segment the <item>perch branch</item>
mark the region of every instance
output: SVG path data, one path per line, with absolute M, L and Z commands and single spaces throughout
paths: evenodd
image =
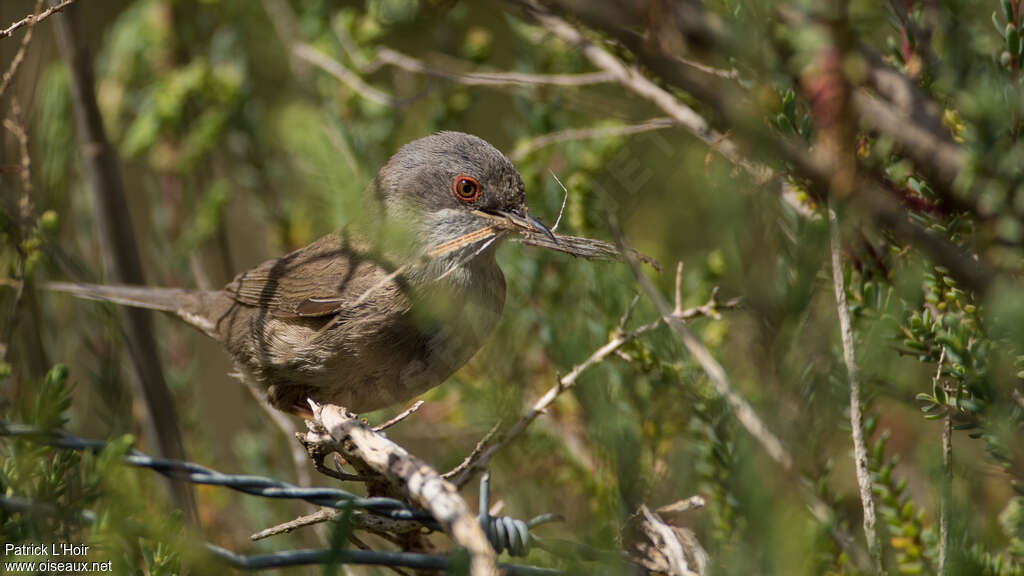
M 470 556 L 470 568 L 472 576 L 497 575 L 496 555 L 481 527 L 465 502 L 452 484 L 445 480 L 431 467 L 379 433 L 364 425 L 354 415 L 339 407 L 331 405 L 320 405 L 310 402 L 315 419 L 310 432 L 304 435 L 305 443 L 312 445 L 329 445 L 328 450 L 340 452 L 348 459 L 357 459 L 386 478 L 414 502 L 428 510 L 455 542 L 466 548 Z

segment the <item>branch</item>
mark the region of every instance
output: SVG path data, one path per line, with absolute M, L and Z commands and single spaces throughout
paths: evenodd
M 602 126 L 590 128 L 574 129 L 568 129 L 550 133 L 520 142 L 509 155 L 509 159 L 516 163 L 521 161 L 538 150 L 556 144 L 571 141 L 597 139 L 629 135 L 675 127 L 677 122 L 670 118 L 654 118 L 641 123 L 618 126 Z
M 374 59 L 367 65 L 364 71 L 372 71 L 386 64 L 411 72 L 448 80 L 467 86 L 483 86 L 496 87 L 541 85 L 564 86 L 581 86 L 613 82 L 616 78 L 609 72 L 599 72 L 563 74 L 536 74 L 512 72 L 460 72 L 427 65 L 423 61 L 389 48 L 381 48 Z
M 374 432 L 380 432 L 385 430 L 404 420 L 409 416 L 417 411 L 424 405 L 424 401 L 422 400 L 416 402 L 411 406 L 391 419 L 373 428 Z
M 35 25 L 40 19 L 30 15 L 20 22 L 27 21 L 28 29 L 20 44 L 18 49 L 9 66 L 5 71 L 0 82 L 0 97 L 2 97 L 8 88 L 13 79 L 16 75 L 24 58 L 27 48 L 32 38 Z M 42 4 L 42 0 L 37 0 L 35 5 L 34 14 L 38 14 Z
M 473 576 L 497 575 L 496 555 L 481 527 L 453 485 L 445 480 L 431 467 L 379 433 L 361 423 L 356 416 L 339 407 L 331 405 L 317 405 L 311 401 L 315 419 L 310 425 L 311 431 L 302 436 L 303 442 L 313 446 L 327 446 L 326 450 L 342 453 L 348 460 L 357 459 L 395 485 L 411 500 L 429 511 L 456 543 L 466 548 L 470 556 L 470 571 Z
M 861 401 L 859 370 L 855 360 L 854 337 L 846 295 L 839 226 L 836 214 L 830 204 L 829 211 L 830 243 L 833 282 L 840 325 L 844 361 L 846 366 L 850 391 L 850 416 L 851 430 L 854 447 L 855 467 L 863 514 L 863 526 L 869 555 L 871 556 L 876 574 L 885 574 L 882 556 L 882 549 L 877 531 L 875 505 L 872 494 L 872 481 L 869 468 L 867 449 L 864 436 L 864 420 Z
M 950 573 L 948 560 L 951 546 L 951 536 L 950 532 L 952 489 L 952 411 L 947 407 L 943 422 L 941 441 L 943 469 L 940 508 L 940 527 L 938 561 L 938 576 L 945 576 Z M 942 367 L 945 361 L 946 349 L 944 345 L 941 350 L 933 383 L 933 388 L 938 388 L 941 384 Z
M 29 15 L 18 21 L 13 23 L 5 29 L 0 31 L 0 39 L 11 36 L 16 31 L 22 27 L 27 26 L 33 26 L 37 23 L 47 18 L 53 14 L 59 12 L 77 0 L 63 0 L 63 1 L 41 12 L 36 11 L 34 14 Z M 36 12 L 38 16 L 34 15 Z
M 292 46 L 292 53 L 298 58 L 314 65 L 333 76 L 347 86 L 356 94 L 384 106 L 391 107 L 395 106 L 395 99 L 391 95 L 368 84 L 355 72 L 310 45 L 303 43 Z
M 585 360 L 576 366 L 535 402 L 531 408 L 516 422 L 492 445 L 480 452 L 479 446 L 473 452 L 480 455 L 474 462 L 471 455 L 460 466 L 463 470 L 454 482 L 458 486 L 464 486 L 471 478 L 474 473 L 484 469 L 497 451 L 525 432 L 529 425 L 548 409 L 561 394 L 573 387 L 583 372 L 613 356 L 624 346 L 640 336 L 657 328 L 669 318 L 674 321 L 683 322 L 700 316 L 717 317 L 719 310 L 735 308 L 740 302 L 736 299 L 719 304 L 716 289 L 707 303 L 696 307 L 685 309 L 679 308 L 656 320 L 627 331 L 625 327 L 638 300 L 634 298 L 620 320 L 618 329 L 614 332 L 608 342 L 596 350 Z M 631 262 L 637 262 L 632 254 L 626 258 Z
M 344 514 L 341 510 L 325 507 L 314 512 L 260 531 L 250 536 L 250 540 L 255 541 L 282 534 L 289 533 L 299 528 L 335 520 Z M 376 533 L 387 532 L 401 534 L 421 530 L 424 524 L 410 520 L 393 519 L 369 513 L 356 513 L 351 516 L 353 527 L 365 529 Z

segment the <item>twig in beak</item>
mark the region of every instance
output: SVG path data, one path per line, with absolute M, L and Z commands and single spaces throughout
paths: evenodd
M 563 201 L 556 221 L 551 228 L 552 232 L 556 231 L 560 223 L 566 207 L 568 195 L 568 191 L 565 185 L 564 185 L 553 171 L 549 170 L 549 172 L 564 192 L 563 197 Z

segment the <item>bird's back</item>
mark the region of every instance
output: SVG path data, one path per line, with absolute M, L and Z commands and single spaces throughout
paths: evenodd
M 368 244 L 336 232 L 281 258 L 270 260 L 235 278 L 222 292 L 234 302 L 221 317 L 212 318 L 218 335 L 241 368 L 266 388 L 270 402 L 281 409 L 305 406 L 306 398 L 340 404 L 357 411 L 367 411 L 407 400 L 442 382 L 474 354 L 500 317 L 505 291 L 504 279 L 491 253 L 468 263 L 461 275 L 439 280 L 426 280 L 402 273 L 398 266 L 375 253 Z M 464 282 L 463 274 L 472 276 L 473 281 Z

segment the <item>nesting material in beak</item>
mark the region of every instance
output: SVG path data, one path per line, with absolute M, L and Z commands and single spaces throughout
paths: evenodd
M 478 210 L 474 213 L 492 222 L 486 229 L 511 233 L 523 244 L 549 249 L 588 259 L 621 261 L 625 260 L 618 247 L 611 243 L 594 239 L 556 234 L 536 219 L 525 213 L 521 215 L 503 211 L 490 211 L 486 212 Z M 660 271 L 662 267 L 655 259 L 631 249 L 631 255 L 638 260 L 647 264 Z

